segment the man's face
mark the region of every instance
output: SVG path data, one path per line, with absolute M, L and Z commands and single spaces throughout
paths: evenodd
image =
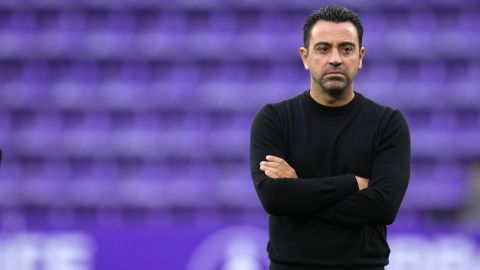
M 304 63 L 305 69 L 309 70 L 313 83 L 317 84 L 320 89 L 333 97 L 340 97 L 349 89 L 353 90 L 353 81 L 358 71 L 362 66 L 362 60 L 366 49 L 359 47 L 358 35 L 355 26 L 350 22 L 335 23 L 320 20 L 312 28 L 310 36 L 309 47 L 300 49 L 300 54 Z

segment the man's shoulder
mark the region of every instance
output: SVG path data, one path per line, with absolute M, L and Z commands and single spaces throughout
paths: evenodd
M 366 109 L 370 110 L 375 113 L 380 115 L 391 114 L 399 110 L 390 106 L 377 102 L 362 94 L 358 93 L 363 103 L 362 107 Z
M 305 95 L 305 91 L 293 97 L 275 102 L 268 103 L 259 109 L 256 114 L 256 118 L 266 118 L 277 121 L 283 121 L 291 117 L 292 113 L 295 114 L 299 107 L 301 107 L 302 100 L 302 96 Z
M 403 125 L 407 126 L 406 120 L 402 112 L 397 108 L 391 107 L 387 105 L 382 104 L 362 95 L 361 96 L 363 106 L 362 106 L 365 110 L 369 111 L 369 115 L 373 115 L 379 122 L 384 127 L 393 122 L 400 123 Z
M 280 113 L 281 112 L 290 111 L 295 108 L 300 106 L 304 97 L 306 91 L 302 91 L 304 92 L 299 93 L 292 97 L 275 102 L 267 104 L 266 106 L 268 106 Z

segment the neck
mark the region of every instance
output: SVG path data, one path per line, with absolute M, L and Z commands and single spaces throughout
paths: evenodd
M 310 90 L 310 96 L 318 103 L 325 106 L 332 107 L 336 107 L 343 106 L 347 104 L 351 101 L 352 101 L 355 95 L 353 89 L 353 83 L 350 88 L 349 86 L 340 97 L 334 97 L 328 94 L 327 92 L 323 91 L 317 87 L 313 87 L 313 84 Z

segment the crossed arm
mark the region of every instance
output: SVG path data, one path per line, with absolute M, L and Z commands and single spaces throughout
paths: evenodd
M 272 179 L 280 179 L 284 178 L 293 180 L 298 179 L 298 177 L 295 170 L 284 160 L 282 158 L 270 155 L 267 155 L 265 161 L 261 161 L 259 165 L 261 170 L 265 173 L 265 175 Z M 362 190 L 368 187 L 368 179 L 355 175 L 355 176 L 359 190 Z
M 407 187 L 410 171 L 410 145 L 408 127 L 403 117 L 398 111 L 394 112 L 377 148 L 372 164 L 369 180 L 352 174 L 307 179 L 298 177 L 295 170 L 286 161 L 286 150 L 283 141 L 284 127 L 278 126 L 279 120 L 272 112 L 272 108 L 267 107 L 258 113 L 252 127 L 250 156 L 252 176 L 258 196 L 267 213 L 278 216 L 305 216 L 317 218 L 335 224 L 390 224 L 394 221 Z

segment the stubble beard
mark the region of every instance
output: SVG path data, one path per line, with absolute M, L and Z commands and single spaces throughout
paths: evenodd
M 348 77 L 344 78 L 330 78 L 328 79 L 324 77 L 320 78 L 322 79 L 314 79 L 314 80 L 318 85 L 320 90 L 325 93 L 331 97 L 335 99 L 339 99 L 343 97 L 346 92 L 347 88 L 351 85 L 352 82 Z

